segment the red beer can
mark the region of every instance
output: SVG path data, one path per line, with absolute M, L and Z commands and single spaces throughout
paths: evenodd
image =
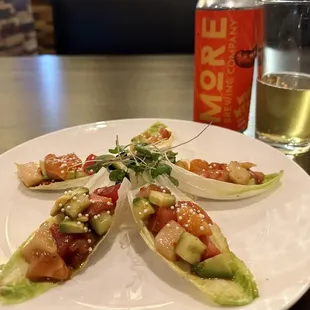
M 254 67 L 258 49 L 257 42 L 259 33 L 258 22 L 260 16 L 261 7 L 257 0 L 228 1 L 224 0 L 213 1 L 201 0 L 197 5 L 195 19 L 195 67 L 194 102 L 194 121 L 212 124 L 242 132 L 247 129 L 248 123 Z

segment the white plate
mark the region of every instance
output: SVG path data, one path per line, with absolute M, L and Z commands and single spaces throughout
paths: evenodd
M 286 309 L 300 298 L 309 286 L 310 264 L 310 178 L 296 164 L 274 149 L 258 141 L 228 130 L 212 126 L 198 139 L 184 146 L 179 151 L 180 155 L 191 155 L 198 158 L 202 156 L 211 161 L 227 161 L 234 160 L 257 162 L 259 169 L 267 173 L 284 169 L 285 173 L 281 186 L 274 191 L 258 197 L 235 202 L 202 202 L 203 206 L 220 226 L 228 239 L 232 250 L 245 261 L 255 275 L 260 291 L 260 298 L 242 309 L 269 310 Z M 129 213 L 123 215 L 123 223 L 96 252 L 87 268 L 72 280 L 24 304 L 9 307 L 13 309 L 110 309 L 156 309 L 173 310 L 210 309 L 198 291 L 171 271 L 160 259 L 147 249 L 137 232 Z M 14 162 L 27 162 L 41 159 L 48 153 L 62 154 L 72 152 L 85 156 L 92 152 L 99 154 L 107 152 L 108 148 L 114 145 L 117 133 L 121 143 L 126 144 L 130 138 L 144 130 L 155 120 L 151 119 L 133 119 L 117 121 L 101 122 L 67 129 L 34 139 L 9 151 L 0 157 L 0 179 L 1 197 L 0 234 L 1 262 L 5 262 L 22 241 L 46 218 L 57 194 L 32 192 L 20 185 L 16 176 Z M 163 120 L 175 133 L 178 143 L 190 139 L 203 129 L 204 125 L 187 121 Z

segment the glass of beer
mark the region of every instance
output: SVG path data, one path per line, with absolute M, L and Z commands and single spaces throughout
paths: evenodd
M 256 137 L 261 140 L 281 150 L 287 154 L 297 154 L 307 152 L 310 148 L 310 0 L 292 0 L 288 1 L 282 0 L 262 0 L 262 4 L 258 19 L 258 42 L 257 51 L 258 71 L 256 103 Z

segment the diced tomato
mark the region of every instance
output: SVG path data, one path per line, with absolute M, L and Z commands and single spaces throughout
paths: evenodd
M 116 205 L 113 202 L 111 198 L 106 197 L 98 195 L 94 193 L 92 193 L 89 195 L 90 199 L 90 204 L 86 211 L 86 213 L 88 213 L 90 218 L 102 212 L 103 211 L 114 211 Z
M 212 179 L 220 181 L 228 181 L 229 176 L 229 172 L 226 170 L 205 170 L 207 171 L 203 171 L 200 173 L 198 173 L 206 178 Z
M 219 254 L 221 254 L 221 252 L 214 244 L 208 236 L 200 236 L 199 238 L 207 247 L 207 249 L 203 252 L 202 256 L 202 260 L 204 260 L 215 256 Z
M 170 139 L 168 138 L 172 135 L 171 134 L 166 128 L 162 127 L 159 131 L 159 133 L 163 140 L 164 139 Z
M 75 238 L 74 234 L 64 234 L 59 231 L 59 227 L 57 224 L 53 224 L 50 229 L 52 233 L 54 239 L 56 243 L 58 252 L 61 257 L 63 258 L 66 256 L 68 248 L 71 245 Z
M 172 210 L 171 208 L 158 207 L 155 213 L 150 216 L 148 223 L 148 229 L 154 233 L 158 233 L 166 224 L 172 220 L 177 221 L 177 219 L 176 210 Z
M 89 254 L 90 253 L 89 248 L 91 248 L 95 245 L 96 239 L 94 235 L 90 233 L 86 234 L 84 234 L 73 242 L 68 248 L 68 252 L 65 259 L 67 265 L 68 265 L 73 268 L 78 268 L 86 259 Z
M 171 193 L 169 189 L 162 187 L 159 186 L 154 184 L 150 184 L 149 186 L 145 187 L 141 187 L 139 191 L 136 195 L 136 197 L 148 198 L 151 190 L 160 192 Z
M 56 154 L 49 154 L 45 157 L 44 161 L 45 169 L 47 176 L 51 178 L 52 179 L 61 180 L 65 180 L 69 171 L 75 171 L 82 168 L 82 162 L 81 160 L 76 154 L 72 153 L 70 154 L 59 156 L 54 155 Z
M 204 170 L 208 170 L 209 166 L 208 162 L 204 160 L 200 159 L 193 159 L 195 160 L 191 160 L 190 165 L 190 170 L 191 172 L 200 174 L 200 172 Z
M 109 186 L 96 189 L 94 192 L 96 194 L 100 196 L 105 196 L 103 197 L 111 198 L 114 205 L 116 205 L 116 203 L 118 199 L 118 191 L 121 185 L 122 184 L 118 184 L 110 186 Z
M 55 280 L 60 281 L 67 280 L 70 275 L 69 269 L 58 253 L 52 254 L 44 252 L 40 252 L 36 251 L 30 262 L 27 272 L 26 276 L 30 281 Z
M 251 171 L 250 169 L 251 176 L 252 175 L 255 180 L 255 183 L 258 184 L 262 184 L 264 180 L 265 176 L 264 173 L 255 171 Z
M 94 160 L 98 157 L 94 154 L 90 154 L 86 159 L 86 160 L 83 166 L 83 170 L 87 173 L 89 174 L 93 174 L 93 172 L 91 172 L 86 168 L 88 168 L 94 164 Z
M 52 235 L 57 245 L 58 253 L 69 267 L 76 268 L 82 264 L 85 260 L 89 253 L 89 248 L 94 246 L 96 242 L 96 237 L 92 233 L 82 234 L 64 234 L 59 232 L 58 224 L 54 224 L 51 228 Z

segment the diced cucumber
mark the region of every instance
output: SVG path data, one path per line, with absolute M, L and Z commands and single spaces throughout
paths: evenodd
M 90 217 L 85 216 L 81 215 L 83 216 L 77 218 L 76 220 L 84 223 L 87 222 L 88 222 L 89 218 Z
M 182 258 L 184 260 L 189 263 L 193 265 L 199 262 L 200 262 L 202 254 L 207 247 L 199 238 L 185 231 L 186 232 L 183 232 L 180 238 L 176 247 L 176 254 Z
M 202 278 L 214 278 L 231 279 L 233 278 L 235 269 L 234 264 L 234 255 L 231 253 L 223 253 L 225 254 L 220 254 L 211 258 L 209 258 L 200 263 L 196 264 L 192 267 L 192 272 L 198 276 Z
M 155 213 L 155 209 L 152 206 L 150 202 L 146 199 L 141 197 L 138 197 L 133 200 L 133 208 L 134 214 L 137 219 L 145 220 L 147 218 L 152 214 Z
M 84 171 L 77 171 L 76 174 L 76 178 L 80 178 L 88 176 L 88 174 Z
M 76 177 L 76 171 L 68 171 L 66 175 L 66 180 L 73 179 L 77 178 Z
M 149 196 L 149 200 L 151 203 L 160 207 L 169 207 L 175 204 L 176 200 L 175 196 L 171 194 L 155 191 L 151 190 Z
M 102 235 L 106 233 L 108 231 L 112 224 L 112 216 L 106 212 L 102 212 L 99 216 L 97 215 L 90 222 L 92 227 L 96 232 L 98 235 Z
M 44 161 L 41 161 L 39 162 L 41 171 L 42 174 L 44 179 L 50 179 L 46 172 L 45 164 Z
M 65 218 L 65 214 L 61 212 L 62 213 L 58 213 L 54 218 L 54 220 L 56 224 L 60 224 Z
M 54 216 L 60 212 L 63 207 L 74 197 L 76 197 L 79 195 L 87 194 L 89 193 L 89 189 L 85 187 L 80 187 L 71 191 L 65 192 L 65 194 L 59 197 L 56 201 L 50 213 L 51 216 Z
M 70 220 L 65 220 L 59 224 L 59 231 L 62 233 L 85 233 L 85 226 L 83 223 Z
M 82 194 L 84 195 L 79 195 L 74 197 L 77 199 L 72 199 L 68 202 L 64 208 L 65 214 L 69 216 L 71 219 L 75 219 L 77 218 L 79 213 L 81 213 L 90 205 L 90 201 L 88 197 L 89 196 Z

